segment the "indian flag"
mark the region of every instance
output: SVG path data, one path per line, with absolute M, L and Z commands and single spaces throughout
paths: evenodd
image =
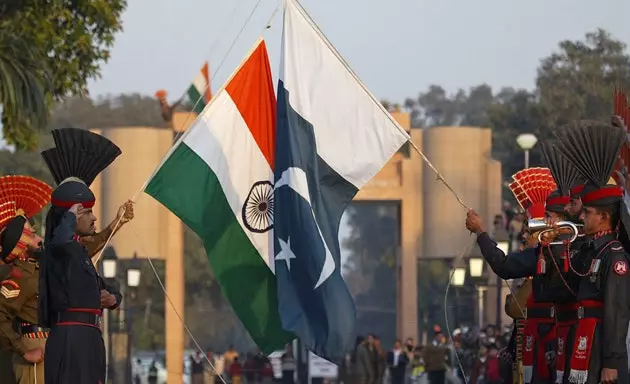
M 218 92 L 190 129 L 179 140 L 156 170 L 145 191 L 169 209 L 201 237 L 217 280 L 236 313 L 258 346 L 267 354 L 280 348 L 295 337 L 282 329 L 278 309 L 277 287 L 273 267 L 273 174 L 275 147 L 276 103 L 266 46 L 262 38 L 222 90 Z
M 205 62 L 200 71 L 193 80 L 187 91 L 187 95 L 190 101 L 195 105 L 194 112 L 200 114 L 209 102 L 211 98 L 210 80 L 209 73 L 209 67 L 207 62 Z

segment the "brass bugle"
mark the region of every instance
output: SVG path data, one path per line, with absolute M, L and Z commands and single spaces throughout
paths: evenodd
M 538 241 L 541 242 L 542 236 L 543 234 L 559 229 L 570 229 L 572 233 L 569 242 L 575 241 L 579 234 L 578 226 L 574 223 L 569 221 L 559 221 L 555 223 L 555 226 L 550 226 L 543 220 L 528 220 L 528 228 L 531 233 L 538 232 Z M 563 244 L 563 241 L 555 241 L 550 243 L 550 245 L 559 245 Z

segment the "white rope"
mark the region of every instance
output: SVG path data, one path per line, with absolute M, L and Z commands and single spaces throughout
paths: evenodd
M 458 265 L 459 260 L 463 259 L 464 256 L 472 246 L 475 243 L 469 242 L 460 254 L 454 259 L 453 263 L 453 267 L 449 275 L 449 280 L 445 290 L 444 297 L 444 309 L 445 321 L 446 329 L 449 341 L 452 346 L 457 362 L 459 368 L 462 372 L 465 384 L 468 384 L 463 365 L 455 347 L 453 340 L 452 335 L 449 324 L 448 315 L 448 308 L 447 304 L 448 300 L 448 294 L 452 281 L 455 270 L 455 266 Z M 456 305 L 460 305 L 457 302 Z
M 33 363 L 34 369 L 34 383 L 37 384 L 37 363 Z
M 444 311 L 446 328 L 448 333 L 448 337 L 451 344 L 454 346 L 452 335 L 449 324 L 448 317 L 448 308 L 447 304 L 448 300 L 448 293 L 452 283 L 453 275 L 454 277 L 455 268 L 453 268 L 449 275 L 449 280 L 445 290 L 444 299 Z M 525 312 L 518 301 L 512 287 L 508 283 L 505 279 L 501 279 L 502 283 L 508 288 L 511 294 L 513 299 L 517 306 L 523 318 L 525 318 Z M 462 363 L 456 348 L 454 348 L 455 356 L 457 360 L 458 365 L 462 372 L 465 384 L 469 384 L 465 374 Z M 470 242 L 464 250 L 454 261 L 454 267 L 459 260 L 463 258 L 467 251 L 475 242 Z M 499 295 L 502 293 L 498 290 L 497 295 Z M 479 327 L 483 326 L 479 323 Z M 509 255 L 505 255 L 506 257 Z
M 220 378 L 223 384 L 227 384 L 223 376 L 219 374 L 214 364 L 210 360 L 205 352 L 201 347 L 197 340 L 192 333 L 186 323 L 183 317 L 176 308 L 169 295 L 152 261 L 152 260 L 144 247 L 144 243 L 133 225 L 131 227 L 142 251 L 146 258 L 166 298 L 172 309 L 184 327 L 185 330 L 195 345 L 197 350 L 201 352 L 205 359 L 212 369 Z

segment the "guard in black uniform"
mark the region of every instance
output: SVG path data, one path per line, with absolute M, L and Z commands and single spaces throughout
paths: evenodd
M 110 164 L 122 151 L 105 138 L 85 130 L 67 128 L 52 131 L 55 141 L 57 158 L 53 159 L 43 154 L 51 172 L 56 180 L 63 180 L 52 193 L 51 206 L 46 219 L 46 228 L 44 244 L 45 253 L 40 266 L 40 293 L 39 312 L 41 325 L 51 328 L 46 347 L 45 383 L 50 384 L 105 384 L 105 350 L 101 332 L 101 316 L 104 308 L 115 309 L 123 299 L 117 291 L 106 285 L 97 273 L 88 254 L 87 248 L 78 241 L 79 237 L 94 235 L 96 218 L 91 210 L 96 200 L 89 187 L 97 175 Z
M 487 234 L 478 235 L 478 243 L 482 253 L 495 273 L 504 280 L 532 276 L 532 294 L 527 302 L 525 328 L 523 332 L 524 345 L 523 360 L 523 382 L 528 383 L 554 383 L 556 377 L 555 356 L 557 347 L 556 340 L 556 313 L 560 304 L 564 313 L 572 314 L 578 280 L 569 270 L 568 260 L 572 246 L 570 240 L 574 232 L 569 229 L 569 233 L 548 233 L 544 238 L 551 243 L 545 243 L 505 256 Z M 565 207 L 569 202 L 569 188 L 579 173 L 574 169 L 561 169 L 560 162 L 564 161 L 548 151 L 548 162 L 555 168 L 551 174 L 555 181 L 547 185 L 546 192 L 542 193 L 541 185 L 545 185 L 550 170 L 539 167 L 535 173 L 529 172 L 530 185 L 523 185 L 516 182 L 511 185 L 511 189 L 532 220 L 566 221 Z M 474 231 L 478 229 L 467 220 L 467 227 Z M 469 218 L 472 222 L 480 220 L 469 213 Z M 524 179 L 516 174 L 513 179 Z M 552 149 L 549 144 L 545 144 L 547 150 Z M 561 185 L 556 190 L 557 182 Z M 565 161 L 562 165 L 570 164 Z
M 625 231 L 630 218 L 622 201 L 622 190 L 617 185 L 607 185 L 618 154 L 626 138 L 626 132 L 603 123 L 591 121 L 579 121 L 563 130 L 556 147 L 588 180 L 582 192 L 584 232 L 589 238 L 580 251 L 575 268 L 582 272 L 577 294 L 578 306 L 576 313 L 579 322 L 569 332 L 570 352 L 564 382 L 581 384 L 612 383 L 617 381 L 620 371 L 628 369 L 626 344 L 625 340 L 630 320 L 630 277 L 628 273 L 629 257 L 618 239 L 619 231 Z
M 576 310 L 577 306 L 576 295 L 581 277 L 572 267 L 571 261 L 576 265 L 578 252 L 586 241 L 586 237 L 582 232 L 582 222 L 580 218 L 582 206 L 579 193 L 583 187 L 583 177 L 575 167 L 557 150 L 555 139 L 541 142 L 542 153 L 558 187 L 547 199 L 546 204 L 547 211 L 558 213 L 557 218 L 573 222 L 579 229 L 578 237 L 571 243 L 560 248 L 554 247 L 554 258 L 550 260 L 554 266 L 549 270 L 550 276 L 550 282 L 556 283 L 548 287 L 555 305 L 556 321 L 554 332 L 555 336 L 555 349 L 552 373 L 555 369 L 555 382 L 559 383 L 563 380 L 567 358 L 567 339 L 570 328 L 577 323 Z M 558 231 L 554 231 L 553 238 L 566 240 L 568 234 L 563 234 Z M 572 186 L 575 194 L 571 194 Z
M 545 289 L 544 278 L 546 254 L 548 250 L 539 246 L 529 247 L 523 251 L 512 253 L 506 256 L 498 247 L 485 230 L 481 218 L 473 211 L 469 211 L 466 223 L 467 229 L 477 234 L 477 241 L 482 254 L 496 274 L 504 280 L 536 276 L 530 296 L 524 309 L 525 327 L 523 331 L 523 338 L 524 342 L 522 368 L 524 383 L 552 383 L 552 376 L 546 354 L 551 347 L 547 347 L 548 342 L 553 341 L 554 314 L 553 305 Z M 529 218 L 533 220 L 545 220 L 545 203 L 546 199 L 556 187 L 550 172 L 548 168 L 530 168 L 519 171 L 512 177 L 516 181 L 509 186 L 511 190 L 519 202 L 522 208 L 526 210 Z M 518 180 L 528 180 L 521 183 Z

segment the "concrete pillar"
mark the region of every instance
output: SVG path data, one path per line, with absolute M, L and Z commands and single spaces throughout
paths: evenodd
M 420 190 L 422 181 L 422 158 L 412 149 L 408 158 L 401 162 L 402 184 L 402 194 L 400 215 L 401 231 L 401 244 L 399 277 L 397 319 L 397 330 L 399 338 L 405 339 L 410 337 L 418 341 L 418 296 L 417 263 L 421 247 L 420 241 L 423 230 L 422 212 L 423 208 Z M 422 133 L 419 129 L 411 132 L 411 139 L 418 147 L 422 147 Z M 407 128 L 411 124 L 407 122 Z
M 167 291 L 168 297 L 165 304 L 165 328 L 167 379 L 167 384 L 181 384 L 182 380 L 184 359 L 184 325 L 177 314 L 184 318 L 185 289 L 183 223 L 174 215 L 169 212 L 167 221 L 169 229 L 167 238 L 165 287 Z

